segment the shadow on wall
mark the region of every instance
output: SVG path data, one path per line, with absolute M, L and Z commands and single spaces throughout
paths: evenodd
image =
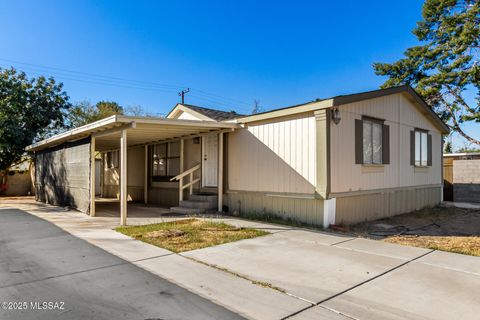
M 455 183 L 453 186 L 453 198 L 455 202 L 473 202 L 480 203 L 480 184 L 478 183 Z
M 90 139 L 86 139 L 78 141 L 64 144 L 38 152 L 35 159 L 36 165 L 36 200 L 59 206 L 66 206 L 77 209 L 83 212 L 87 212 L 89 207 L 89 157 Z

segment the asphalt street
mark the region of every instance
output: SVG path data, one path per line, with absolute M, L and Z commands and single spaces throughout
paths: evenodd
M 166 319 L 243 319 L 240 316 L 228 310 L 142 269 L 67 233 L 51 223 L 17 209 L 0 209 L 0 319 Z

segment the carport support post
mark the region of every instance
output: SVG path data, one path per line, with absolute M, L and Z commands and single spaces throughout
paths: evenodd
M 120 220 L 121 218 L 120 224 L 124 227 L 127 223 L 127 130 L 121 130 L 120 149 L 120 155 L 121 161 L 120 166 Z
M 220 132 L 218 138 L 218 183 L 217 181 L 218 189 L 218 211 L 221 212 L 223 211 L 223 132 Z
M 145 145 L 144 152 L 145 153 L 144 158 L 144 200 L 145 205 L 148 204 L 148 145 Z
M 91 138 L 90 147 L 90 212 L 89 212 L 91 217 L 95 217 L 95 192 L 96 194 L 95 185 L 95 176 L 96 172 L 95 155 L 95 138 L 92 134 Z

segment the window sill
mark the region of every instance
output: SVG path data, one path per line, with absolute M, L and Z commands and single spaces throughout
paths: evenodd
M 420 173 L 424 173 L 428 172 L 428 170 L 429 166 L 415 166 L 414 169 L 414 171 Z
M 385 165 L 381 164 L 363 164 L 361 169 L 362 173 L 383 173 Z
M 362 164 L 363 167 L 383 167 L 386 165 L 384 164 Z

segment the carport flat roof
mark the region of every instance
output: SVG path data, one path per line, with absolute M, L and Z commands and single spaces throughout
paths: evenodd
M 39 151 L 62 143 L 74 141 L 85 138 L 92 135 L 96 137 L 96 151 L 103 151 L 115 149 L 119 147 L 120 134 L 122 129 L 127 129 L 127 140 L 128 146 L 142 145 L 176 139 L 185 138 L 201 135 L 216 131 L 225 130 L 233 130 L 240 127 L 238 124 L 212 121 L 183 120 L 145 117 L 139 117 L 115 115 L 77 128 L 73 129 L 38 142 L 27 147 L 25 151 Z

